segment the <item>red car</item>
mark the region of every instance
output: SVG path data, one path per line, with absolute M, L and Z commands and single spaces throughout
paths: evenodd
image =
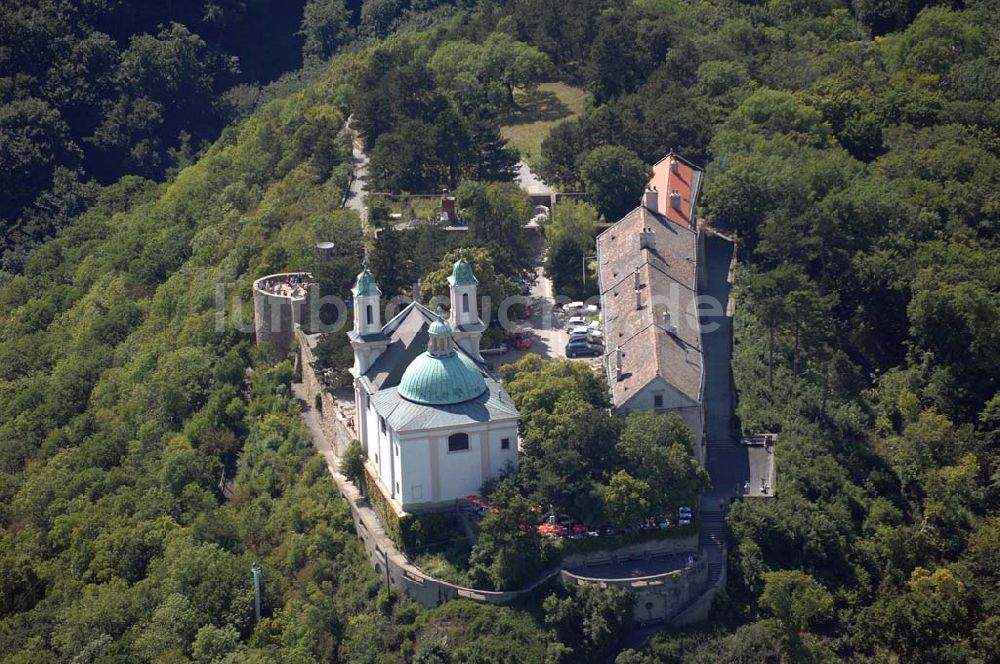
M 533 342 L 533 334 L 529 331 L 520 331 L 512 335 L 512 344 L 515 349 L 522 350 L 530 349 Z

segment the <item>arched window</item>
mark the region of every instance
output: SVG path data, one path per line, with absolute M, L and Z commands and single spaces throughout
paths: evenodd
M 463 313 L 469 313 L 469 293 L 462 293 L 462 309 Z
M 469 449 L 469 438 L 467 433 L 457 433 L 449 436 L 448 440 L 449 452 L 465 451 Z
M 366 320 L 368 325 L 371 325 L 373 322 L 373 310 L 372 305 L 366 305 Z

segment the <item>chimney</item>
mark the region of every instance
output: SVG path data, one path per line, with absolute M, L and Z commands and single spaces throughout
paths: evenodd
M 675 336 L 677 335 L 677 326 L 672 322 L 672 318 L 668 310 L 665 310 L 663 314 L 663 325 L 666 330 L 671 334 Z
M 670 195 L 670 201 L 671 207 L 679 212 L 681 211 L 681 196 L 680 192 L 675 190 Z
M 620 380 L 623 368 L 623 353 L 622 348 L 618 345 L 615 352 L 615 364 L 616 380 Z
M 640 273 L 639 268 L 636 268 L 634 274 L 634 289 L 637 290 L 640 288 Z
M 420 302 L 421 292 L 421 280 L 417 279 L 414 283 L 412 287 L 412 300 L 415 302 Z
M 654 212 L 658 212 L 658 192 L 654 189 L 646 189 L 644 195 L 644 206 Z
M 635 292 L 636 304 L 636 309 L 642 309 L 642 303 L 641 292 L 638 288 L 633 292 Z
M 680 175 L 679 161 L 676 157 L 672 157 L 671 162 L 671 169 L 672 173 Z
M 655 251 L 655 234 L 651 228 L 645 227 L 640 233 L 640 250 L 647 249 L 651 251 Z

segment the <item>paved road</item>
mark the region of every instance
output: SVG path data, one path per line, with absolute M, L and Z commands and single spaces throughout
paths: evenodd
M 731 369 L 732 337 L 732 319 L 724 314 L 719 316 L 703 317 L 704 332 L 702 337 L 706 375 L 704 397 L 708 446 L 706 465 L 712 479 L 713 486 L 709 495 L 716 503 L 723 498 L 726 502 L 751 477 L 746 447 L 736 445 L 733 411 L 735 405 Z M 732 254 L 732 245 L 723 239 L 711 235 L 706 241 L 707 287 L 702 289 L 701 295 L 713 298 L 720 304 L 719 310 L 726 312 L 729 296 L 728 270 Z M 718 327 L 714 332 L 707 331 L 713 325 Z
M 707 445 L 706 467 L 712 479 L 712 489 L 701 500 L 702 527 L 699 536 L 699 545 L 705 552 L 709 567 L 709 586 L 718 582 L 723 570 L 726 532 L 724 510 L 730 499 L 749 477 L 749 466 L 746 448 L 736 445 L 733 411 L 735 404 L 731 369 L 732 349 L 732 319 L 727 315 L 730 291 L 728 276 L 733 247 L 731 243 L 719 237 L 709 236 L 706 240 L 705 264 L 707 281 L 699 294 L 704 298 L 711 297 L 719 304 L 715 309 L 720 315 L 702 317 L 705 378 L 704 402 L 705 406 Z
M 552 195 L 552 189 L 533 172 L 526 162 L 520 161 L 518 164 L 519 172 L 518 170 L 517 180 L 519 184 L 527 193 L 539 195 Z
M 358 135 L 350 128 L 351 118 L 349 118 L 346 124 L 347 129 L 352 132 L 352 160 L 353 170 L 351 184 L 345 200 L 345 207 L 356 210 L 361 217 L 363 225 L 367 223 L 367 209 L 364 203 L 364 198 L 369 170 L 369 159 L 363 148 L 363 143 Z
M 533 315 L 526 320 L 517 322 L 517 327 L 530 329 L 534 334 L 532 347 L 527 350 L 512 349 L 503 354 L 484 357 L 490 367 L 497 368 L 502 365 L 515 362 L 528 353 L 535 353 L 547 358 L 564 358 L 566 345 L 570 339 L 565 327 L 564 317 L 554 301 L 551 281 L 545 276 L 542 266 L 535 267 L 536 278 L 529 295 L 532 302 Z M 601 356 L 594 358 L 573 358 L 579 361 L 584 361 L 599 369 Z
M 703 502 L 710 501 L 717 507 L 720 501 L 728 503 L 730 498 L 745 495 L 744 486 L 749 485 L 749 496 L 760 496 L 761 478 L 773 486 L 773 455 L 760 447 L 739 446 L 736 436 L 738 432 L 733 413 L 736 404 L 731 373 L 732 338 L 732 318 L 724 315 L 716 317 L 703 317 L 703 324 L 718 324 L 718 331 L 703 333 L 706 380 L 705 389 L 706 427 L 708 443 L 706 466 L 712 478 L 713 488 Z M 707 286 L 701 294 L 716 298 L 724 312 L 727 308 L 729 295 L 728 270 L 732 254 L 732 244 L 723 238 L 711 236 L 706 241 Z

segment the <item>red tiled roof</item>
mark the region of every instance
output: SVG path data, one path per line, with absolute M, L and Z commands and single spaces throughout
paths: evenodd
M 694 211 L 700 190 L 702 170 L 675 154 L 669 153 L 652 167 L 653 174 L 646 189 L 655 189 L 657 193 L 657 210 L 674 222 L 692 229 L 696 227 Z M 671 204 L 671 195 L 674 191 L 680 195 L 679 211 Z

